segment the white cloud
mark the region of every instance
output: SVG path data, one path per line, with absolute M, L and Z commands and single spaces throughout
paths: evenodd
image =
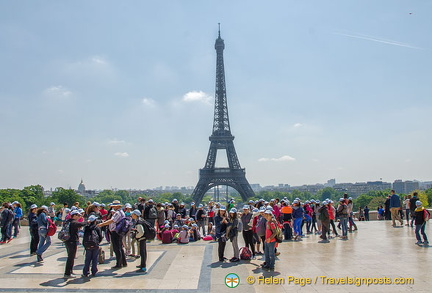
M 142 100 L 142 104 L 147 107 L 154 108 L 156 106 L 156 102 L 152 99 L 148 98 L 143 98 Z
M 119 140 L 115 138 L 113 139 L 108 141 L 108 144 L 124 144 L 127 143 L 123 140 Z
M 212 96 L 202 91 L 190 91 L 184 95 L 182 101 L 185 102 L 201 102 L 210 105 L 212 100 Z
M 261 158 L 257 160 L 260 162 L 266 162 L 271 161 L 278 162 L 282 162 L 295 161 L 296 159 L 290 156 L 286 155 L 283 156 L 279 158 Z
M 303 126 L 304 125 L 300 123 L 296 123 L 292 126 L 295 128 L 298 128 Z
M 71 97 L 72 96 L 72 92 L 66 88 L 60 85 L 56 86 L 52 86 L 48 88 L 43 91 L 43 94 L 48 97 L 58 99 L 67 99 Z
M 107 65 L 108 64 L 107 60 L 102 57 L 98 56 L 94 56 L 89 59 L 94 63 L 103 65 Z
M 117 152 L 113 155 L 124 158 L 129 157 L 129 154 L 126 152 Z

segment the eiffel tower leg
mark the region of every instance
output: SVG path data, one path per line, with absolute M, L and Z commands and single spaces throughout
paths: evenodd
M 195 203 L 198 204 L 201 202 L 205 194 L 208 190 L 208 186 L 209 184 L 208 180 L 201 178 L 200 178 L 192 194 L 192 197 Z

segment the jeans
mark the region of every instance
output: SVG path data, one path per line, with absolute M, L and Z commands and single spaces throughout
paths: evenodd
M 76 256 L 77 246 L 77 242 L 70 242 L 66 241 L 65 244 L 67 252 L 67 258 L 65 270 L 65 275 L 69 275 L 73 274 L 73 272 L 74 260 Z
M 335 225 L 334 220 L 330 220 L 330 223 L 333 229 L 333 232 L 337 237 L 338 235 Z M 330 229 L 329 231 L 329 236 L 330 234 Z
M 234 236 L 236 237 L 232 237 L 230 240 L 232 243 L 232 245 L 234 253 L 234 258 L 235 258 L 239 259 L 240 255 L 240 253 L 238 243 L 238 236 Z
M 92 275 L 95 275 L 98 271 L 97 264 L 98 266 L 99 247 L 91 249 L 86 249 L 85 252 L 85 262 L 83 270 L 83 275 L 87 275 L 89 274 L 90 266 L 91 264 L 91 271 Z
M 302 234 L 301 226 L 302 224 L 302 218 L 295 218 L 294 221 L 294 231 L 296 235 L 301 236 Z
M 198 232 L 201 228 L 202 230 L 202 236 L 203 236 L 207 235 L 205 233 L 205 221 L 197 221 L 198 228 Z
M 272 241 L 274 242 L 267 243 L 266 241 L 264 250 L 265 256 L 265 260 L 266 266 L 273 269 L 275 265 L 275 247 L 276 241 Z
M 41 256 L 48 248 L 51 244 L 51 237 L 49 236 L 47 236 L 47 229 L 45 228 L 41 228 L 43 229 L 39 229 L 38 234 L 39 232 L 39 242 L 37 252 L 36 250 L 37 255 L 39 255 Z
M 19 232 L 19 228 L 20 220 L 19 218 L 15 218 L 12 224 L 12 226 L 14 229 L 14 231 L 13 236 L 16 237 L 18 236 Z
M 348 226 L 348 218 L 346 217 L 341 216 L 340 218 L 340 222 L 342 230 L 342 236 L 347 236 Z
M 10 229 L 11 224 L 7 224 L 1 228 L 2 239 L 1 240 L 2 242 L 6 242 L 7 241 L 11 238 Z
M 425 232 L 426 223 L 425 223 L 421 225 L 416 225 L 415 234 L 416 234 L 416 238 L 418 241 L 422 241 L 421 240 L 420 231 L 423 236 L 423 239 L 426 243 L 428 240 L 427 236 Z

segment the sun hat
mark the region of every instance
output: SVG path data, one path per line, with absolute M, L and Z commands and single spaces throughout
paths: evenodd
M 232 209 L 228 212 L 231 213 L 237 213 L 237 209 L 235 208 L 230 208 Z
M 32 204 L 30 207 L 30 209 L 34 209 L 38 207 L 36 204 Z
M 96 220 L 98 218 L 94 215 L 90 215 L 88 219 L 88 221 L 92 222 Z
M 121 204 L 119 200 L 114 200 L 111 204 L 111 206 L 121 206 Z

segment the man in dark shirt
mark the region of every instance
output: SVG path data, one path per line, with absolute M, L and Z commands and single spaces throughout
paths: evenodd
M 69 231 L 70 237 L 66 242 L 65 240 L 65 244 L 67 251 L 67 258 L 64 276 L 65 279 L 72 278 L 77 278 L 73 273 L 74 260 L 76 256 L 77 247 L 78 239 L 79 241 L 78 230 L 87 224 L 84 222 L 78 222 L 78 218 L 82 217 L 78 210 L 73 210 L 70 214 L 71 218 L 66 221 L 64 225 L 69 225 Z
M 414 222 L 415 218 L 414 216 L 416 207 L 416 203 L 419 199 L 418 198 L 418 193 L 414 191 L 413 196 L 410 200 L 410 205 L 411 217 L 411 221 L 410 226 L 413 227 Z

